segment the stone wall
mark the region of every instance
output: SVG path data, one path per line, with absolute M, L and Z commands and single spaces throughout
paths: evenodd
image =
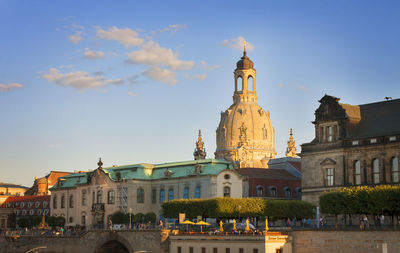
M 292 231 L 289 235 L 291 236 L 293 253 L 352 253 L 395 253 L 400 252 L 400 231 Z
M 128 253 L 132 253 L 140 251 L 151 253 L 164 253 L 168 252 L 169 245 L 169 241 L 167 240 L 168 234 L 165 234 L 165 231 L 159 231 L 155 230 L 151 231 L 90 231 L 79 237 L 70 237 L 66 236 L 62 237 L 55 237 L 23 236 L 12 242 L 4 237 L 0 237 L 0 253 L 24 253 L 31 249 L 43 246 L 47 247 L 46 249 L 42 249 L 38 252 L 57 253 L 94 253 L 101 252 L 102 246 L 109 242 L 115 241 L 122 245 L 127 249 Z

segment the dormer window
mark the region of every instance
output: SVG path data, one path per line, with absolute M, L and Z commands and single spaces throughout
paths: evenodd
M 327 140 L 328 142 L 332 142 L 333 140 L 333 128 L 332 126 L 328 126 L 327 129 Z

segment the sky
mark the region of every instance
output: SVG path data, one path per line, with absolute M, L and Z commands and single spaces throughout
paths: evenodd
M 231 105 L 234 86 L 233 72 L 242 54 L 243 40 L 247 41 L 247 52 L 257 71 L 256 89 L 259 103 L 270 115 L 275 131 L 275 147 L 279 157 L 284 156 L 290 129 L 292 127 L 298 153 L 302 143 L 310 142 L 314 137 L 313 115 L 319 105 L 318 100 L 326 94 L 339 97 L 343 103 L 363 104 L 381 101 L 386 97 L 399 98 L 400 88 L 400 1 L 340 1 L 169 1 L 44 1 L 0 0 L 0 181 L 31 186 L 35 176 L 43 177 L 52 170 L 67 171 L 95 169 L 100 156 L 106 166 L 140 163 L 159 163 L 192 160 L 198 129 L 202 131 L 208 158 L 213 158 L 216 145 L 216 131 L 221 113 Z

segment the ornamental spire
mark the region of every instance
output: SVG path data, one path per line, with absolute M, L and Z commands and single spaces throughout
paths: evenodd
M 101 160 L 101 156 L 99 159 L 99 162 L 97 163 L 99 167 L 98 168 L 98 169 L 102 169 L 102 166 L 103 164 Z
M 297 155 L 296 147 L 295 146 L 295 142 L 293 136 L 292 127 L 290 130 L 290 137 L 288 143 L 287 141 L 288 146 L 286 152 L 286 157 L 291 157 L 295 158 L 299 157 Z
M 246 47 L 247 43 L 248 42 L 244 41 L 244 56 L 246 56 L 247 52 L 246 51 Z
M 193 153 L 195 160 L 204 159 L 205 159 L 206 155 L 206 153 L 204 147 L 204 143 L 202 139 L 201 132 L 201 130 L 199 130 L 198 137 L 196 144 L 196 147 L 194 153 Z

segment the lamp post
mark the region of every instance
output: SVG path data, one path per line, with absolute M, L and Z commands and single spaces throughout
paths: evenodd
M 131 229 L 131 218 L 132 212 L 132 208 L 130 208 L 129 211 L 129 229 Z

